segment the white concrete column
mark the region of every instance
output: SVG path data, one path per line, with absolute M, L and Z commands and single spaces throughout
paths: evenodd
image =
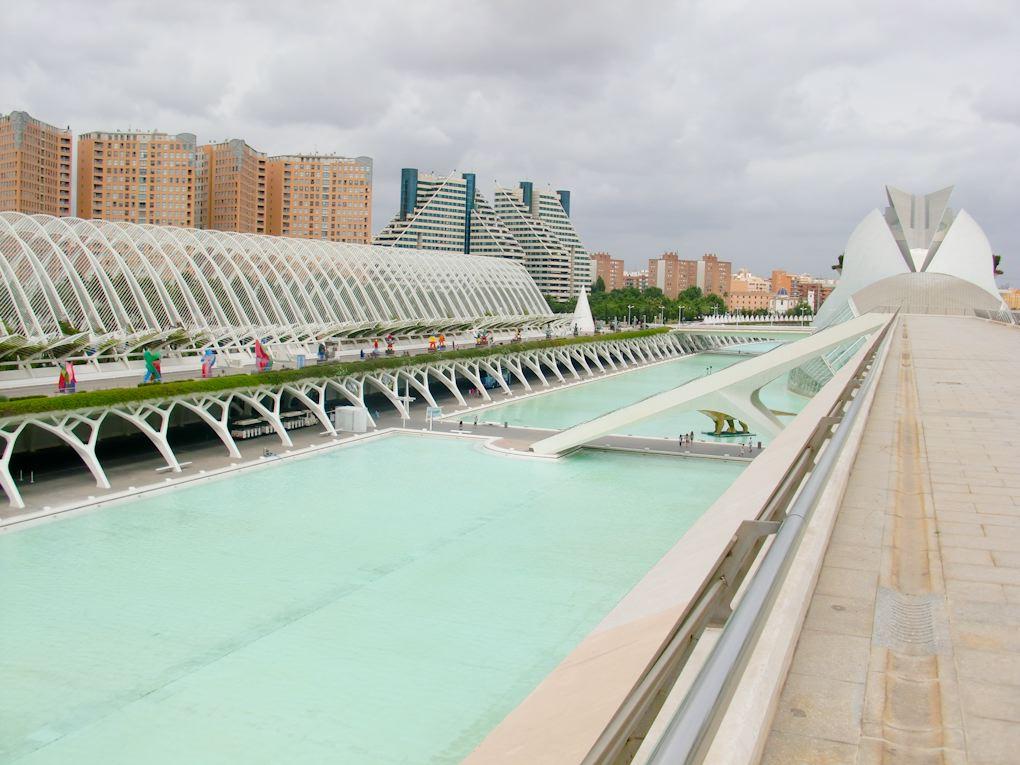
M 489 359 L 481 359 L 479 362 L 480 366 L 496 379 L 497 382 L 507 395 L 513 395 L 503 376 L 499 360 L 496 360 L 494 365 Z
M 363 378 L 364 382 L 381 392 L 394 407 L 403 419 L 410 419 L 409 409 L 401 399 L 399 393 L 395 386 L 397 378 L 392 375 L 387 374 L 385 378 L 381 379 L 371 374 L 366 374 Z M 392 380 L 392 386 L 388 383 Z
M 270 389 L 265 389 L 252 392 L 236 392 L 236 396 L 250 405 L 269 422 L 280 439 L 283 446 L 289 447 L 294 445 L 283 425 L 280 415 L 280 410 L 282 391 L 274 391 Z M 272 402 L 272 409 L 265 406 L 260 399 L 264 396 L 269 397 Z
M 211 396 L 204 396 L 196 401 L 184 399 L 177 401 L 180 405 L 193 412 L 214 431 L 226 447 L 231 458 L 240 459 L 241 454 L 230 432 L 228 423 L 230 394 L 225 401 Z M 219 414 L 215 415 L 209 410 L 219 407 Z
M 537 354 L 525 353 L 519 357 L 521 363 L 529 368 L 539 379 L 544 387 L 549 387 L 549 383 L 541 369 L 541 365 Z
M 294 397 L 303 403 L 316 417 L 328 433 L 335 436 L 337 432 L 324 406 L 326 382 L 319 383 L 300 383 L 284 386 L 284 391 L 291 393 Z M 315 398 L 310 394 L 315 394 Z
M 174 403 L 170 401 L 169 408 L 165 409 L 159 408 L 161 403 L 165 406 L 164 402 L 151 404 L 129 405 L 119 405 L 111 408 L 111 413 L 119 416 L 133 425 L 149 438 L 163 457 L 172 472 L 179 473 L 181 469 L 180 465 L 168 442 L 169 415 L 172 410 Z M 153 427 L 148 420 L 153 415 L 157 416 L 159 423 L 158 427 Z
M 2 455 L 0 455 L 0 485 L 8 498 L 10 507 L 21 509 L 25 508 L 25 503 L 13 477 L 10 472 L 10 463 L 16 440 L 24 429 L 27 423 L 23 422 L 18 424 L 7 425 L 0 427 L 0 437 L 4 442 Z
M 505 357 L 503 360 L 506 366 L 522 385 L 526 391 L 531 391 L 532 387 L 524 374 L 521 364 L 522 359 L 520 354 L 513 354 L 515 355 Z
M 433 365 L 426 366 L 426 374 L 430 375 L 442 383 L 462 406 L 466 406 L 466 402 L 456 383 L 456 370 L 453 366 L 445 367 L 440 367 Z
M 492 401 L 491 397 L 482 383 L 479 372 L 479 368 L 477 364 L 472 370 L 469 365 L 462 362 L 454 362 L 454 368 L 470 380 L 475 386 L 482 396 L 485 401 Z

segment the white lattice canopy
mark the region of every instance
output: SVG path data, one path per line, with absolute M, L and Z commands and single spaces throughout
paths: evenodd
M 542 326 L 554 319 L 537 287 L 522 265 L 505 259 L 259 235 L 98 221 L 4 212 L 0 214 L 0 310 L 6 345 L 32 345 L 32 355 L 65 352 L 90 344 L 101 354 L 106 347 L 146 344 L 162 339 L 186 347 L 243 345 L 256 336 L 275 342 L 308 342 L 386 332 L 408 334 L 476 327 Z

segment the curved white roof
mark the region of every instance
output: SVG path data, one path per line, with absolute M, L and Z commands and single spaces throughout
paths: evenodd
M 1003 307 L 994 279 L 994 260 L 990 244 L 978 224 L 964 210 L 956 213 L 947 206 L 952 187 L 925 195 L 913 195 L 887 186 L 888 206 L 884 215 L 875 209 L 866 216 L 850 235 L 844 255 L 841 277 L 835 289 L 822 305 L 814 321 L 817 326 L 825 327 L 859 314 L 865 302 L 874 305 L 876 294 L 892 302 L 884 307 L 924 313 L 960 313 L 964 305 L 970 310 Z M 924 278 L 929 274 L 943 274 L 952 279 Z M 880 290 L 869 289 L 880 282 L 885 284 Z M 934 292 L 925 298 L 925 290 Z
M 374 332 L 433 331 L 454 327 L 547 324 L 553 316 L 527 271 L 518 263 L 503 259 L 301 239 L 2 212 L 0 218 L 0 312 L 5 336 L 20 336 L 44 343 L 79 333 L 89 341 L 127 342 L 162 335 L 183 343 L 233 345 L 256 335 L 276 342 L 316 340 Z

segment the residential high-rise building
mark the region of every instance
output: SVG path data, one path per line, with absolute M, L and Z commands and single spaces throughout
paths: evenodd
M 473 173 L 443 176 L 422 173 L 412 167 L 402 169 L 400 207 L 398 213 L 375 238 L 375 244 L 399 247 L 493 256 L 521 260 L 543 293 L 561 299 L 573 297 L 582 286 L 589 287 L 594 280 L 593 264 L 569 218 L 570 194 L 566 191 L 535 191 L 531 182 L 523 182 L 515 189 L 497 188 L 491 205 L 477 188 L 476 177 Z
M 624 263 L 622 259 L 613 259 L 607 252 L 597 252 L 590 256 L 595 265 L 595 279 L 602 278 L 607 292 L 623 288 L 625 283 Z
M 375 238 L 375 243 L 388 246 L 494 256 L 523 260 L 523 252 L 517 242 L 498 219 L 491 205 L 477 188 L 475 173 L 441 176 L 419 172 L 413 168 L 403 168 L 401 176 L 401 195 L 399 212 Z
M 638 271 L 636 272 L 625 272 L 624 277 L 624 285 L 627 287 L 643 290 L 648 287 L 648 271 Z
M 697 286 L 706 294 L 725 295 L 730 289 L 731 263 L 719 260 L 715 255 L 707 254 L 697 261 L 679 259 L 677 252 L 667 252 L 657 259 L 650 259 L 648 269 L 648 283 L 650 287 L 659 287 L 667 298 L 676 299 L 680 293 L 692 286 Z
M 543 293 L 559 299 L 568 299 L 574 296 L 583 288 L 588 289 L 595 280 L 594 265 L 570 220 L 570 191 L 560 190 L 555 192 L 535 190 L 532 181 L 522 181 L 517 188 L 510 189 L 497 187 L 494 193 L 494 209 L 496 214 L 517 241 L 525 255 L 525 265 Z
M 648 264 L 648 286 L 660 288 L 668 299 L 676 299 L 681 292 L 690 287 L 697 285 L 697 265 L 696 261 L 681 260 L 676 252 L 667 252 L 657 259 L 649 259 Z
M 250 233 L 266 233 L 266 156 L 238 138 L 223 142 L 203 145 L 199 149 L 196 189 L 196 222 L 199 228 Z
M 173 135 L 157 132 L 92 132 L 79 136 L 77 166 L 77 215 L 82 218 L 195 227 L 197 153 L 196 136 L 186 133 Z
M 22 111 L 13 111 L 6 115 L 0 115 L 0 210 L 8 210 L 32 214 L 46 214 L 60 217 L 71 215 L 71 132 L 48 124 L 34 118 Z
M 726 261 L 720 261 L 715 254 L 705 254 L 697 264 L 697 284 L 705 294 L 715 294 L 723 297 L 729 290 L 731 280 L 732 264 Z
M 266 160 L 266 233 L 285 236 L 345 242 L 369 243 L 371 238 L 371 213 L 373 160 L 367 156 L 347 157 L 314 154 L 277 156 Z

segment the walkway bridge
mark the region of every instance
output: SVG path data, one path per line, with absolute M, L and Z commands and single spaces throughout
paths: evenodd
M 561 454 L 609 433 L 622 432 L 626 426 L 678 407 L 725 413 L 761 432 L 774 437 L 782 428 L 782 424 L 773 412 L 760 401 L 760 389 L 784 373 L 832 350 L 878 330 L 888 322 L 888 314 L 867 314 L 805 337 L 738 365 L 690 382 L 675 389 L 651 396 L 636 403 L 560 432 L 533 444 L 531 450 L 540 456 Z

